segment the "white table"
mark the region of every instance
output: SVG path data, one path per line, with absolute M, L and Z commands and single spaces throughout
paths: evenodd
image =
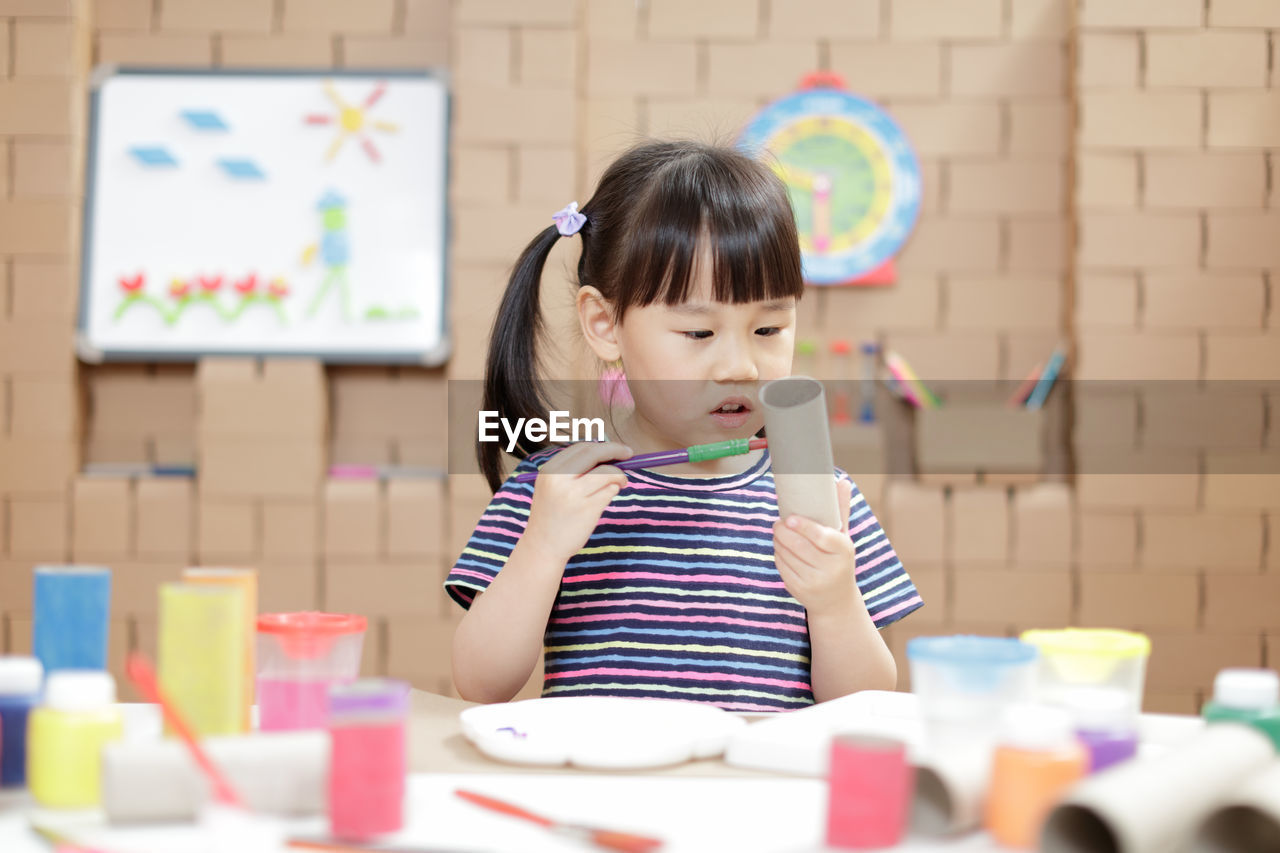
M 559 837 L 531 824 L 481 809 L 453 795 L 461 786 L 507 800 L 550 817 L 663 837 L 665 853 L 757 853 L 808 853 L 825 850 L 826 784 L 818 777 L 744 769 L 714 758 L 642 773 L 586 773 L 567 768 L 536 768 L 499 765 L 484 757 L 462 737 L 457 713 L 472 703 L 415 692 L 410 727 L 410 775 L 404 832 L 381 843 L 432 850 L 528 852 L 592 850 L 576 839 Z M 28 829 L 32 815 L 110 853 L 266 853 L 266 846 L 240 840 L 217 847 L 198 826 L 107 827 L 100 815 L 37 812 L 23 793 L 0 794 L 0 853 L 49 853 L 51 847 Z M 838 726 L 839 704 L 830 703 L 790 715 L 793 727 L 807 732 L 805 740 L 780 741 L 776 721 L 771 735 L 757 740 L 749 754 L 766 763 L 787 749 L 794 751 L 797 771 L 812 764 L 818 751 L 813 743 Z M 903 853 L 993 853 L 1002 850 L 982 832 L 951 840 L 909 838 L 896 848 Z M 129 709 L 129 737 L 156 737 L 160 725 L 152 707 Z M 323 837 L 328 829 L 324 817 L 276 823 L 274 828 L 291 836 Z M 1187 732 L 1199 724 L 1194 718 L 1158 718 L 1155 722 Z M 880 697 L 881 716 L 892 717 L 900 699 Z M 870 700 L 845 697 L 850 707 Z

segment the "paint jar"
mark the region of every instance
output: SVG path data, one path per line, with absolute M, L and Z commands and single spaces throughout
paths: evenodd
M 1094 773 L 1135 757 L 1138 751 L 1139 737 L 1136 719 L 1132 713 L 1129 696 L 1123 689 L 1112 687 L 1082 687 L 1063 694 L 1063 699 L 1072 718 L 1076 734 L 1088 757 L 1088 773 Z
M 405 682 L 386 679 L 366 679 L 332 687 L 329 697 L 329 728 L 332 742 L 329 787 L 331 834 L 337 838 L 358 841 L 399 830 L 402 826 L 407 767 L 406 722 L 409 688 Z
M 980 762 L 988 760 L 998 731 L 999 713 L 1010 703 L 1031 700 L 1034 684 L 1036 649 L 1016 639 L 962 635 L 938 637 L 918 637 L 909 641 L 907 647 L 913 693 L 917 694 L 924 727 L 926 752 Z
M 251 730 L 251 713 L 256 687 L 256 674 L 255 657 L 258 586 L 257 572 L 252 569 L 218 568 L 188 568 L 183 571 L 182 579 L 185 583 L 230 586 L 240 590 L 243 610 L 243 661 L 241 666 L 242 690 L 242 720 L 241 731 Z
M 1037 701 L 1068 709 L 1072 692 L 1082 687 L 1107 687 L 1120 689 L 1128 699 L 1129 714 L 1135 722 L 1140 712 L 1145 678 L 1145 669 L 1150 650 L 1150 640 L 1141 633 L 1120 630 L 1067 628 L 1059 630 L 1031 630 L 1023 633 L 1020 639 L 1037 647 L 1041 653 L 1037 682 Z
M 160 586 L 158 672 L 160 686 L 198 736 L 241 733 L 246 723 L 243 674 L 245 632 L 243 595 L 239 588 L 204 584 L 168 583 Z
M 359 674 L 366 620 L 363 616 L 307 612 L 261 615 L 257 621 L 257 643 L 259 728 L 264 731 L 326 727 L 330 686 L 353 681 Z
M 33 651 L 47 674 L 62 669 L 106 669 L 110 592 L 110 571 L 102 567 L 74 566 L 59 567 L 39 566 L 34 570 Z
M 1088 760 L 1084 749 L 1075 738 L 1070 714 L 1061 708 L 1021 703 L 1008 707 L 1003 714 L 999 744 L 994 753 L 990 783 L 985 808 L 985 826 L 999 845 L 1020 849 L 1034 849 L 1041 830 L 1050 812 L 1068 789 L 1085 775 Z
M 893 738 L 850 734 L 833 737 L 828 778 L 827 846 L 861 850 L 895 846 L 901 839 L 906 825 L 914 781 L 914 771 L 908 760 L 905 742 Z
M 1220 671 L 1215 678 L 1213 698 L 1205 704 L 1202 714 L 1207 722 L 1239 722 L 1251 725 L 1269 737 L 1276 749 L 1280 752 L 1280 676 L 1272 669 L 1228 668 Z
M 123 738 L 123 719 L 115 703 L 115 684 L 111 674 L 102 671 L 63 670 L 48 675 L 42 704 L 31 713 L 28 723 L 27 779 L 32 796 L 40 805 L 51 808 L 91 808 L 100 802 L 101 749 L 103 744 Z
M 43 677 L 43 669 L 38 659 L 27 656 L 0 656 L 0 786 L 23 786 L 26 780 L 27 727 L 29 714 L 40 700 Z

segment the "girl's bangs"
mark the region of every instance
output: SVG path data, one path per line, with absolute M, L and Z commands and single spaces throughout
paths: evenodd
M 667 164 L 649 183 L 648 190 L 636 205 L 628 245 L 617 271 L 619 310 L 657 303 L 675 306 L 688 300 L 704 242 L 710 249 L 713 300 L 736 304 L 775 299 L 800 298 L 804 290 L 797 233 L 787 190 L 768 168 L 741 155 L 729 161 L 702 156 L 686 158 Z

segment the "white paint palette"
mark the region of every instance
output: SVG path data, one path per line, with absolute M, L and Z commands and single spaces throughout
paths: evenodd
M 515 764 L 550 766 L 570 765 L 592 769 L 633 769 L 666 766 L 721 755 L 732 737 L 747 726 L 745 719 L 713 706 L 673 700 L 608 697 L 560 697 L 472 707 L 459 714 L 464 735 L 483 753 L 494 760 Z

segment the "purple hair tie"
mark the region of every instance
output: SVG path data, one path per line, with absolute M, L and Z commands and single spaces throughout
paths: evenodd
M 556 224 L 557 229 L 562 236 L 571 236 L 577 233 L 582 228 L 586 221 L 585 215 L 578 212 L 578 204 L 575 200 L 556 213 L 552 217 Z

